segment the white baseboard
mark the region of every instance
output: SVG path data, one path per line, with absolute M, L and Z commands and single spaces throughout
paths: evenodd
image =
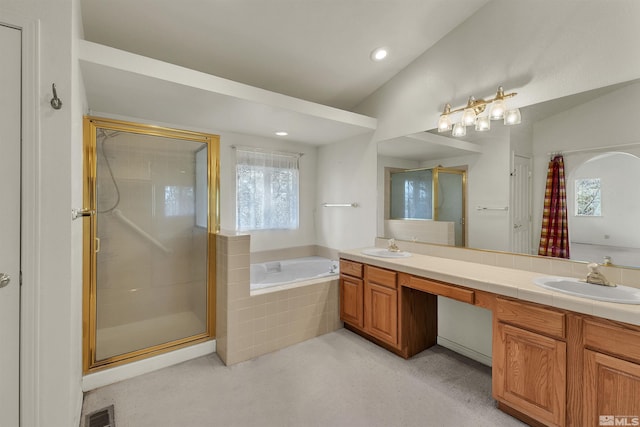
M 491 356 L 486 355 L 447 339 L 439 336 L 437 338 L 437 344 L 442 346 L 457 353 L 461 354 L 471 359 L 483 364 L 487 366 L 492 366 L 492 360 Z
M 187 347 L 146 359 L 115 367 L 83 376 L 82 383 L 82 390 L 85 392 L 160 369 L 216 352 L 216 341 L 212 340 L 206 342 Z

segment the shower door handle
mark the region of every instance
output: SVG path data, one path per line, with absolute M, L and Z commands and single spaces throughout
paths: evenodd
M 0 288 L 6 287 L 10 282 L 11 280 L 11 276 L 5 273 L 0 273 Z
M 76 208 L 72 209 L 72 218 L 73 220 L 77 219 L 81 217 L 89 217 L 95 215 L 96 215 L 96 211 L 91 209 L 79 209 Z

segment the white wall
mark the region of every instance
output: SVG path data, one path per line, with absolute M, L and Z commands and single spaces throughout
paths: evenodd
M 318 245 L 340 250 L 359 247 L 372 246 L 376 235 L 377 191 L 377 149 L 370 136 L 363 136 L 346 141 L 318 147 L 318 190 L 315 207 Z M 345 207 L 322 207 L 322 203 L 355 203 L 359 204 L 357 208 Z
M 24 214 L 23 237 L 30 240 L 24 244 L 29 250 L 23 261 L 23 303 L 30 307 L 23 315 L 23 363 L 21 375 L 23 383 L 22 422 L 25 426 L 55 425 L 68 426 L 78 425 L 82 398 L 81 386 L 81 267 L 82 259 L 81 223 L 71 221 L 71 208 L 80 205 L 82 194 L 81 166 L 82 142 L 79 122 L 82 116 L 84 91 L 78 77 L 78 69 L 74 62 L 73 40 L 80 31 L 79 20 L 79 2 L 72 0 L 38 0 L 27 2 L 16 0 L 4 0 L 0 6 L 0 20 L 11 23 L 16 16 L 24 22 L 39 22 L 38 57 L 39 63 L 37 88 L 30 88 L 25 96 L 33 97 L 27 101 L 35 104 L 35 110 L 27 112 L 28 118 L 35 115 L 35 129 L 28 129 L 23 144 L 24 162 L 28 167 L 23 190 L 25 203 L 34 210 Z M 63 103 L 62 110 L 54 111 L 50 105 L 52 83 L 56 84 L 58 94 Z M 31 59 L 32 52 L 24 52 Z
M 492 341 L 491 337 L 492 325 L 492 311 L 450 299 L 438 296 L 438 344 L 451 349 L 464 355 L 487 365 L 491 365 L 492 353 Z

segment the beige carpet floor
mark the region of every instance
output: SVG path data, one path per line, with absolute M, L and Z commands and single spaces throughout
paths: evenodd
M 344 329 L 227 368 L 215 354 L 203 357 L 92 391 L 85 395 L 81 426 L 89 413 L 111 404 L 115 405 L 115 427 L 304 426 L 365 426 L 369 427 L 412 426 L 518 426 L 525 425 L 496 409 L 491 394 L 491 369 L 437 345 L 408 360 L 404 360 Z

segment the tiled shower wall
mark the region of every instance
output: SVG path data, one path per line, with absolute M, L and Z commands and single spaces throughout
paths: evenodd
M 101 243 L 97 261 L 98 303 L 98 328 L 109 328 L 158 317 L 184 312 L 193 312 L 206 326 L 206 304 L 202 303 L 206 291 L 207 257 L 207 230 L 194 225 L 194 215 L 175 211 L 183 205 L 174 206 L 171 213 L 165 199 L 165 186 L 188 189 L 194 186 L 194 157 L 191 152 L 183 153 L 161 149 L 150 151 L 135 148 L 134 140 L 126 144 L 119 141 L 125 138 L 129 141 L 136 136 L 128 135 L 109 139 L 105 148 L 110 164 L 119 187 L 119 201 L 102 155 L 99 155 L 98 196 L 98 230 Z M 165 252 L 133 230 L 126 220 L 138 226 L 167 248 L 171 253 Z M 127 220 L 120 219 L 117 212 Z
M 251 296 L 249 287 L 250 273 L 250 236 L 230 233 L 222 233 L 217 235 L 216 345 L 218 354 L 227 365 L 233 364 L 250 359 L 341 328 L 342 324 L 339 318 L 339 291 L 337 279 L 323 279 L 308 285 Z M 296 251 L 297 256 L 308 256 L 305 252 Z M 267 258 L 266 253 L 259 257 Z

